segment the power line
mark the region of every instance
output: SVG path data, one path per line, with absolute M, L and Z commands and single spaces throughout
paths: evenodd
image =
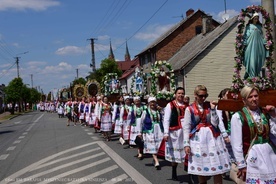
M 121 47 L 129 40 L 133 38 L 145 25 L 158 13 L 161 9 L 168 1 L 169 0 L 165 0 L 165 1 L 152 15 L 144 24 L 143 23 L 141 27 L 140 25 L 140 29 L 139 27 L 128 39 L 125 39 L 127 40 L 120 45 L 113 51 L 115 51 Z

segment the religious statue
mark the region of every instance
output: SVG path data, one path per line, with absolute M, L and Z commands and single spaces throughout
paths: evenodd
M 160 67 L 160 75 L 158 76 L 159 90 L 162 91 L 168 91 L 170 90 L 170 86 L 169 82 L 170 78 L 166 73 L 167 72 L 165 72 L 163 67 Z
M 265 60 L 269 55 L 268 48 L 266 48 L 266 41 L 264 38 L 262 29 L 262 25 L 259 20 L 259 15 L 256 11 L 250 19 L 247 24 L 245 30 L 243 38 L 243 45 L 245 46 L 244 53 L 244 57 L 243 64 L 245 67 L 245 74 L 244 78 L 246 79 L 249 77 L 251 78 L 259 76 L 263 66 L 264 66 Z
M 138 72 L 136 76 L 136 92 L 142 93 L 143 89 L 143 79 L 140 72 Z

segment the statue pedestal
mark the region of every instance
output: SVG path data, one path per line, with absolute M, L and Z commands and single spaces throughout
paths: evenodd
M 221 110 L 230 111 L 234 111 L 232 112 L 238 111 L 242 109 L 244 105 L 242 100 L 240 96 L 240 94 L 238 98 L 239 99 L 233 99 L 232 96 L 228 99 L 226 100 L 219 100 L 218 103 L 218 109 Z M 259 106 L 263 107 L 267 105 L 272 105 L 276 106 L 276 90 L 261 90 L 259 94 Z
M 169 101 L 165 99 L 157 99 L 157 102 L 158 106 L 163 107 L 163 108 L 167 106 L 166 105 L 171 101 Z

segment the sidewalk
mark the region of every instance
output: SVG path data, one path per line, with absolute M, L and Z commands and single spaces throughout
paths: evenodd
M 5 117 L 11 114 L 9 111 L 6 111 L 0 114 L 0 120 Z

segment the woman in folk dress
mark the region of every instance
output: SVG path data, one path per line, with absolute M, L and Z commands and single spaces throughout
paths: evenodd
M 141 104 L 141 100 L 139 96 L 135 97 L 134 98 L 134 104 L 131 118 L 130 127 L 130 139 L 129 146 L 136 145 L 135 141 L 137 136 L 140 134 L 141 134 L 142 126 L 141 122 L 141 118 L 143 111 L 147 108 L 145 105 Z M 142 156 L 143 150 L 138 146 L 138 158 L 141 159 L 143 158 L 143 154 Z
M 110 139 L 112 128 L 112 124 L 111 120 L 112 116 L 111 112 L 112 110 L 112 104 L 110 103 L 109 102 L 107 97 L 105 96 L 104 96 L 102 104 L 101 103 L 100 108 L 99 110 L 100 114 L 99 118 L 101 123 L 101 130 L 104 136 L 104 139 L 106 139 L 106 141 L 110 141 L 112 139 Z
M 153 158 L 153 164 L 157 170 L 161 169 L 157 155 L 159 149 L 162 141 L 163 139 L 163 129 L 162 118 L 161 114 L 157 109 L 156 97 L 149 97 L 148 100 L 148 107 L 143 113 L 141 118 L 142 126 L 142 134 L 144 142 L 144 151 L 143 149 L 144 154 L 152 154 Z
M 184 118 L 184 145 L 185 153 L 189 155 L 188 169 L 188 173 L 191 174 L 198 175 L 199 183 L 206 184 L 209 176 L 214 176 L 214 184 L 222 184 L 222 174 L 230 171 L 230 160 L 226 146 L 222 136 L 218 128 L 219 120 L 218 116 L 216 112 L 216 107 L 214 102 L 205 101 L 208 96 L 207 89 L 204 85 L 197 85 L 194 91 L 195 100 L 190 106 L 186 108 Z
M 120 124 L 120 111 L 124 104 L 124 100 L 123 96 L 119 96 L 117 101 L 115 103 L 113 107 L 112 120 L 112 124 L 114 124 L 114 133 L 117 134 L 121 135 L 122 133 L 122 128 Z
M 276 141 L 272 139 L 276 137 L 276 112 L 275 107 L 271 105 L 267 105 L 261 109 L 259 106 L 259 90 L 255 87 L 245 86 L 240 92 L 244 105 L 243 109 L 232 116 L 231 121 L 231 143 L 234 155 L 236 159 L 237 168 L 238 168 L 237 176 L 242 179 L 247 183 L 269 184 L 276 183 Z
M 129 127 L 131 119 L 131 114 L 132 108 L 130 96 L 124 96 L 125 104 L 126 105 L 123 105 L 120 111 L 120 124 L 122 128 L 122 135 L 121 135 L 123 139 L 127 142 L 129 141 Z
M 164 119 L 163 123 L 164 129 L 164 140 L 166 141 L 165 152 L 165 159 L 170 162 L 171 162 L 172 168 L 172 180 L 178 180 L 177 175 L 177 169 L 178 163 L 183 163 L 184 161 L 185 155 L 183 141 L 184 143 L 183 130 L 183 123 L 181 120 L 184 116 L 185 108 L 189 105 L 184 102 L 185 91 L 183 87 L 178 87 L 175 91 L 175 100 L 172 101 L 167 104 L 164 111 Z
M 129 145 L 132 146 L 136 145 L 135 142 L 136 137 L 140 131 L 141 127 L 141 119 L 142 113 L 146 108 L 146 106 L 141 104 L 141 100 L 140 97 L 134 97 L 134 104 L 132 110 L 130 125 L 130 129 L 129 127 L 130 132 L 130 136 Z

